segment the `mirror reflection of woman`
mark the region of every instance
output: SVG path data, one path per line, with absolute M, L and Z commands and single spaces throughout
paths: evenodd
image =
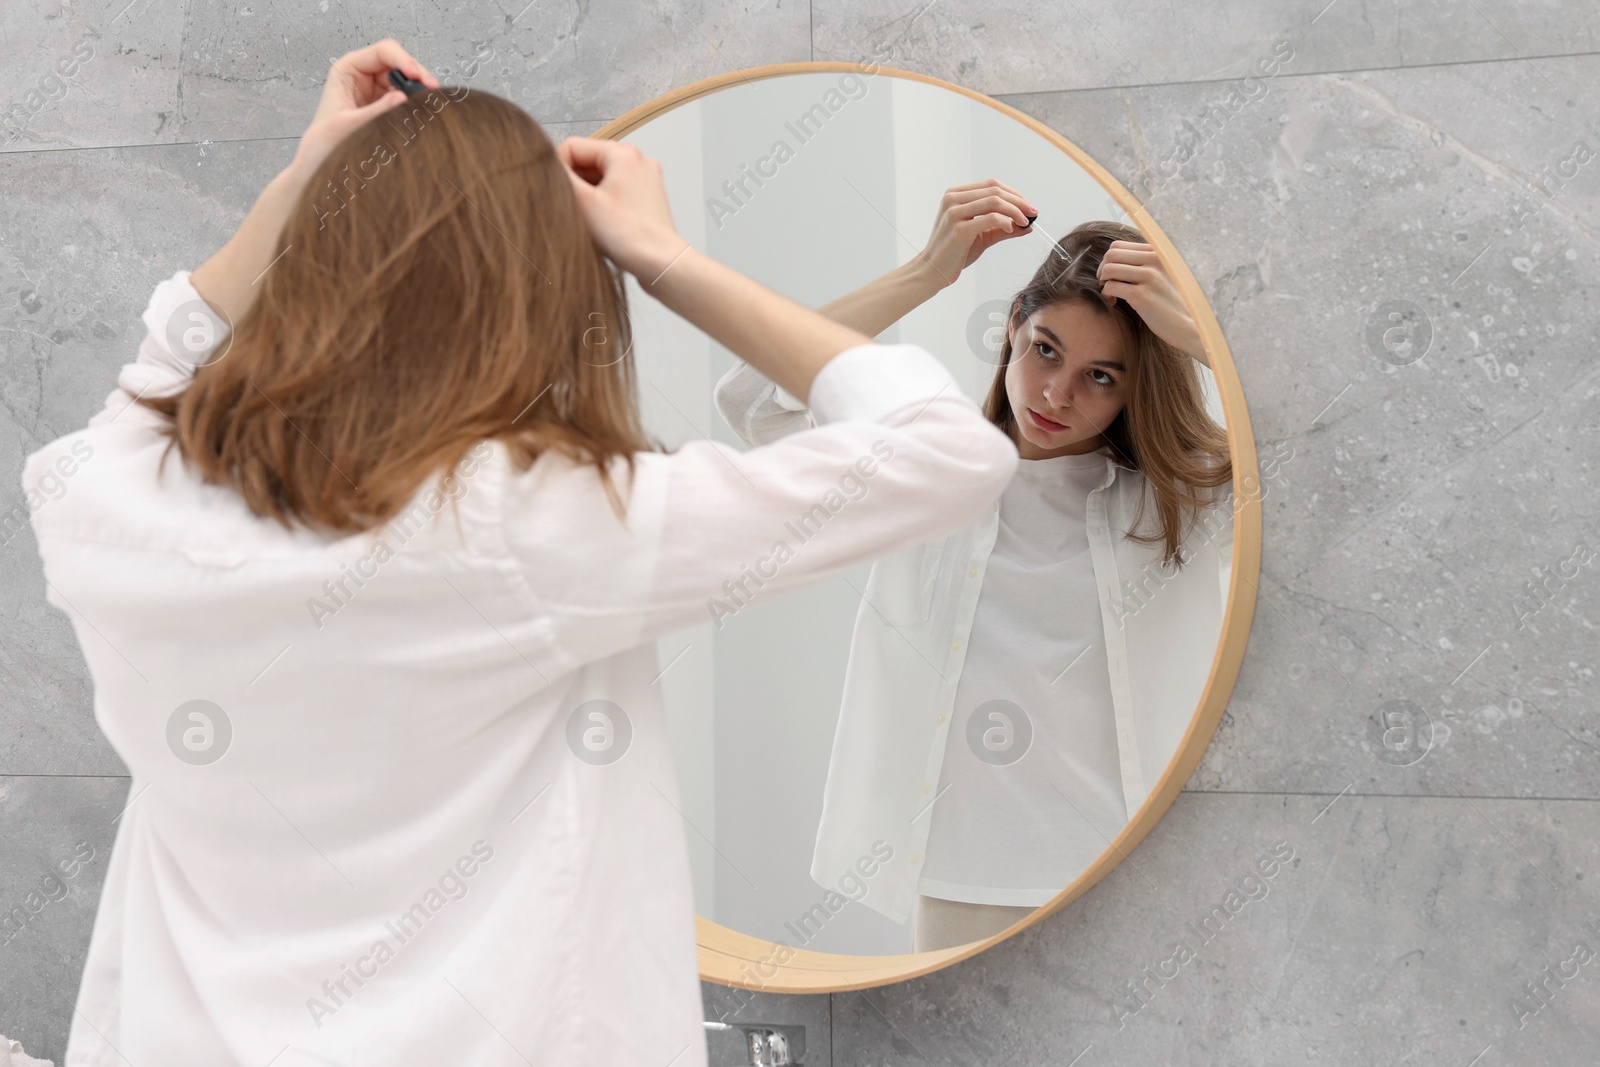
M 1202 337 L 1154 249 L 1130 226 L 1093 220 L 1064 235 L 1013 299 L 984 414 L 1019 447 L 1019 469 L 990 512 L 962 531 L 876 560 L 857 617 L 811 874 L 829 887 L 862 856 L 893 852 L 869 880 L 864 904 L 898 921 L 913 919 L 913 950 L 931 950 L 989 937 L 1020 921 L 1063 890 L 1106 849 L 1149 794 L 1194 715 L 1219 634 L 1231 551 L 1230 465 L 1225 431 L 1206 411 L 1201 375 L 1209 374 Z M 993 179 L 948 189 L 927 245 L 917 258 L 818 310 L 874 337 L 946 286 L 995 243 L 1030 234 L 1039 211 L 1018 191 Z M 765 442 L 812 425 L 806 407 L 743 363 L 718 383 L 718 409 L 747 442 Z

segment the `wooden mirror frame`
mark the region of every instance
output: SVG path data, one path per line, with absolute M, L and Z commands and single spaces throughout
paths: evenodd
M 701 979 L 742 989 L 782 993 L 822 993 L 870 988 L 915 978 L 971 957 L 1057 912 L 1105 877 L 1150 831 L 1172 805 L 1209 744 L 1237 680 L 1252 622 L 1260 568 L 1261 513 L 1259 467 L 1241 384 L 1218 322 L 1190 270 L 1142 204 L 1098 163 L 1061 134 L 1016 109 L 965 87 L 913 72 L 862 63 L 798 62 L 760 66 L 701 80 L 636 107 L 595 131 L 595 138 L 619 139 L 667 111 L 730 86 L 794 74 L 871 71 L 946 89 L 984 104 L 1049 140 L 1099 182 L 1161 256 L 1201 333 L 1223 407 L 1233 468 L 1234 536 L 1230 586 L 1219 640 L 1201 702 L 1171 761 L 1138 811 L 1101 855 L 1058 895 L 1024 919 L 988 939 L 946 949 L 901 955 L 861 956 L 813 951 L 762 940 L 696 915 Z

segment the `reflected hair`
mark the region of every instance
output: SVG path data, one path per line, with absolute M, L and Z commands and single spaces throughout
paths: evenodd
M 1145 242 L 1138 229 L 1114 222 L 1097 220 L 1081 223 L 1058 241 L 1029 281 L 1012 299 L 1008 323 L 1020 333 L 1032 314 L 1051 305 L 1079 302 L 1116 319 L 1122 337 L 1127 365 L 1127 399 L 1123 409 L 1103 432 L 1107 443 L 1098 451 L 1140 472 L 1151 492 L 1142 493 L 1128 538 L 1138 543 L 1162 545 L 1163 561 L 1170 567 L 1182 565 L 1181 545 L 1203 509 L 1216 500 L 1209 490 L 1231 483 L 1232 471 L 1226 432 L 1206 411 L 1197 361 L 1156 335 L 1125 299 L 1108 308 L 1102 299 L 1097 271 L 1112 241 Z M 1005 385 L 1006 370 L 1014 355 L 1009 335 L 1002 339 L 999 364 L 983 409 L 990 421 L 1015 440 L 1017 427 Z M 1155 527 L 1138 533 L 1149 505 L 1155 509 Z
M 207 483 L 231 485 L 257 516 L 344 532 L 368 531 L 391 520 L 434 473 L 452 470 L 480 440 L 501 440 L 520 472 L 548 449 L 594 466 L 619 519 L 626 511 L 611 478 L 612 459 L 623 457 L 632 478 L 635 452 L 657 450 L 642 429 L 624 283 L 593 242 L 556 149 L 541 126 L 516 104 L 488 92 L 449 87 L 420 93 L 349 134 L 311 176 L 281 231 L 257 299 L 236 324 L 226 356 L 201 365 L 182 391 L 136 401 L 164 417 L 168 454 L 174 447 Z

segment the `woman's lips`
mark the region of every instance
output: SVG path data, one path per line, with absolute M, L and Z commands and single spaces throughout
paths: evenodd
M 1064 424 L 1057 423 L 1040 415 L 1032 409 L 1028 409 L 1029 416 L 1039 428 L 1048 432 L 1057 432 L 1066 428 Z

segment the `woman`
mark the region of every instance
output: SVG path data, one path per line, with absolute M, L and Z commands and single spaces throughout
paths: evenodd
M 158 285 L 143 318 L 150 332 L 99 415 L 26 459 L 25 485 L 66 484 L 32 516 L 51 602 L 71 617 L 95 684 L 95 717 L 131 774 L 73 1019 L 67 1064 L 705 1064 L 690 879 L 658 689 L 657 636 L 696 623 L 725 580 L 780 539 L 786 522 L 858 479 L 875 489 L 819 529 L 760 592 L 764 597 L 812 584 L 884 552 L 965 525 L 1004 488 L 1017 450 L 915 345 L 879 346 L 700 255 L 675 233 L 657 164 L 631 146 L 575 137 L 554 148 L 534 120 L 499 96 L 449 89 L 389 39 L 340 58 L 296 154 L 220 253 Z M 812 407 L 816 430 L 746 453 L 706 441 L 654 452 L 641 431 L 619 270 Z M 391 67 L 424 84 L 418 96 L 384 95 Z
M 1018 473 L 992 509 L 963 531 L 895 553 L 874 564 L 857 618 L 811 874 L 829 886 L 862 855 L 891 853 L 862 900 L 900 923 L 914 917 L 913 946 L 917 952 L 961 944 L 1005 930 L 1060 893 L 1107 846 L 1149 794 L 1192 718 L 1216 648 L 1231 552 L 1231 511 L 1218 494 L 1232 479 L 1225 432 L 1206 413 L 1199 376 L 1206 357 L 1199 333 L 1153 249 L 1129 226 L 1088 221 L 1064 236 L 1013 300 L 985 413 L 1020 449 Z M 874 336 L 951 282 L 989 246 L 1029 232 L 1038 210 L 1010 186 L 993 180 L 953 187 L 944 196 L 929 244 L 915 260 L 821 309 L 821 313 Z M 813 424 L 806 407 L 749 366 L 738 366 L 717 385 L 718 408 L 747 442 L 768 443 Z

